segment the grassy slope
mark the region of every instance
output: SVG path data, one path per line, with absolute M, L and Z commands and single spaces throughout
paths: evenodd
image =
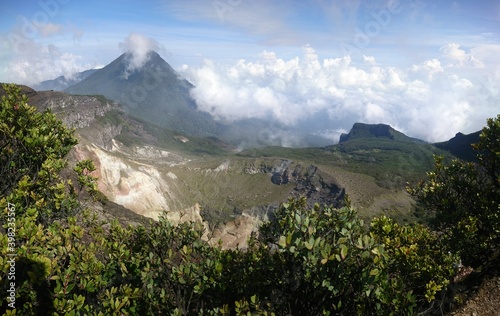
M 334 166 L 349 171 L 368 175 L 374 178 L 379 186 L 386 188 L 403 188 L 407 182 L 415 182 L 422 178 L 433 166 L 433 154 L 442 155 L 452 158 L 450 154 L 429 144 L 389 140 L 388 139 L 360 138 L 336 145 L 323 148 L 304 148 L 298 149 L 275 147 L 270 147 L 243 151 L 239 155 L 245 157 L 285 157 L 290 159 L 305 160 L 317 164 L 328 166 Z
M 425 177 L 425 173 L 433 168 L 433 155 L 443 155 L 449 159 L 453 158 L 450 154 L 429 144 L 423 143 L 393 140 L 382 138 L 356 138 L 340 144 L 323 148 L 304 148 L 298 149 L 274 147 L 246 150 L 237 155 L 247 158 L 266 157 L 285 158 L 317 165 L 321 169 L 336 178 L 341 185 L 345 187 L 353 204 L 364 219 L 368 220 L 374 216 L 385 214 L 393 217 L 400 221 L 413 221 L 417 220 L 413 215 L 415 200 L 405 192 L 405 187 L 414 183 Z

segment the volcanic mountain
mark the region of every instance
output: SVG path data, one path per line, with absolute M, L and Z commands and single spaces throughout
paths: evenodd
M 188 81 L 180 77 L 178 73 L 163 59 L 156 52 L 150 51 L 144 64 L 140 67 L 133 68 L 133 54 L 125 53 L 109 64 L 101 69 L 97 70 L 85 79 L 66 89 L 65 92 L 73 94 L 98 95 L 103 95 L 122 104 L 129 115 L 156 125 L 188 135 L 195 136 L 214 136 L 220 134 L 225 127 L 216 121 L 207 113 L 197 110 L 196 104 L 189 95 L 189 89 L 193 87 Z

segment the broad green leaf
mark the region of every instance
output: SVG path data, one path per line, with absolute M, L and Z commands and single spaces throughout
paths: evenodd
M 375 268 L 374 270 L 373 268 L 370 272 L 370 275 L 373 276 L 378 275 L 380 273 L 379 269 Z
M 343 245 L 340 245 L 341 252 L 340 252 L 342 260 L 344 260 L 346 258 L 348 251 L 348 247 L 346 245 L 342 244 Z
M 307 241 L 304 243 L 305 247 L 309 250 L 311 250 L 314 246 L 315 241 L 313 237 L 312 237 L 308 240 L 310 241 Z
M 285 239 L 288 239 L 284 236 L 280 236 L 278 244 L 280 247 L 285 248 L 287 244 L 287 240 Z

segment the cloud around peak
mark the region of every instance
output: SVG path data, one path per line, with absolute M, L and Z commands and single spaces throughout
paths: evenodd
M 161 45 L 157 41 L 146 36 L 135 32 L 131 32 L 119 46 L 122 51 L 128 54 L 128 64 L 126 72 L 124 73 L 124 77 L 126 80 L 133 71 L 141 69 L 144 64 L 149 60 L 149 53 L 152 51 L 156 51 L 161 49 Z

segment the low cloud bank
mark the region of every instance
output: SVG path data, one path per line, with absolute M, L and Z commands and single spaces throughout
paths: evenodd
M 359 61 L 352 60 L 350 56 L 320 59 L 313 47 L 304 46 L 300 57 L 284 60 L 272 52 L 264 51 L 257 61 L 240 60 L 231 65 L 218 64 L 211 60 L 205 60 L 201 67 L 182 66 L 181 73 L 194 84 L 191 94 L 200 108 L 221 120 L 232 121 L 248 118 L 270 119 L 290 127 L 317 124 L 316 134 L 338 139 L 339 131 L 349 130 L 355 121 L 370 123 L 386 123 L 412 136 L 431 141 L 438 141 L 450 138 L 458 131 L 469 132 L 480 129 L 485 123 L 485 117 L 497 115 L 500 98 L 498 83 L 500 72 L 494 68 L 489 73 L 484 71 L 486 64 L 453 42 L 442 47 L 436 57 L 411 66 L 405 69 L 379 65 L 374 56 L 365 56 Z

